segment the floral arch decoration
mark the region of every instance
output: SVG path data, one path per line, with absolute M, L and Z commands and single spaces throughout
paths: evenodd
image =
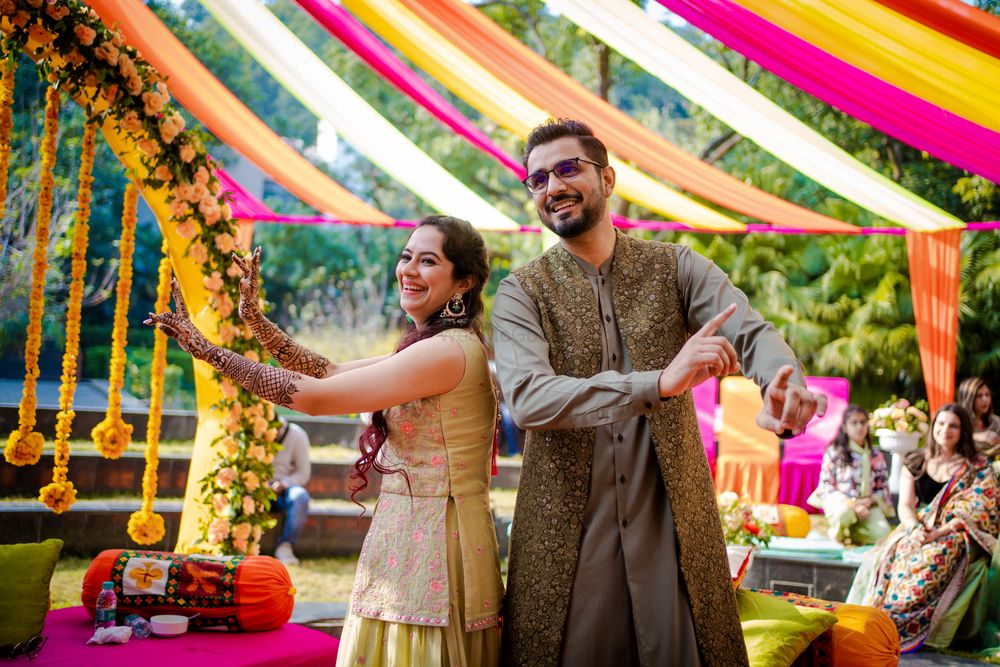
M 11 108 L 15 69 L 21 52 L 31 57 L 48 82 L 45 129 L 26 357 L 25 389 L 21 400 L 19 428 L 6 440 L 5 459 L 18 466 L 38 462 L 44 438 L 35 431 L 35 390 L 54 161 L 60 96 L 65 93 L 85 110 L 86 123 L 80 169 L 77 216 L 73 234 L 72 271 L 53 480 L 38 496 L 59 514 L 75 501 L 76 491 L 67 477 L 72 406 L 86 247 L 95 134 L 98 127 L 125 167 L 132 183 L 127 187 L 118 298 L 113 328 L 112 383 L 124 363 L 125 318 L 131 275 L 129 232 L 134 235 L 134 206 L 139 190 L 156 215 L 164 238 L 156 305 L 157 313 L 167 309 L 171 273 L 176 274 L 195 320 L 210 339 L 256 360 L 266 354 L 236 313 L 240 273 L 230 260 L 240 234 L 200 133 L 186 128 L 184 117 L 171 102 L 168 83 L 115 28 L 106 27 L 94 11 L 74 0 L 0 0 L 2 51 L 0 91 L 0 212 L 4 206 L 10 152 Z M 203 362 L 195 362 L 199 421 L 178 550 L 233 554 L 258 554 L 263 531 L 275 525 L 267 510 L 274 495 L 264 482 L 272 477 L 277 425 L 273 406 L 227 381 Z M 129 535 L 139 544 L 154 544 L 164 538 L 164 519 L 153 511 L 166 338 L 156 330 L 142 507 L 130 517 Z M 92 433 L 99 452 L 116 459 L 128 443 L 132 428 L 121 420 L 120 396 L 109 398 L 108 418 Z

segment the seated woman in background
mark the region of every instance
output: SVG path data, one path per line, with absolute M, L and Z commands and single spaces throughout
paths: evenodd
M 1000 416 L 993 414 L 992 398 L 990 389 L 982 379 L 977 377 L 969 377 L 960 384 L 958 391 L 958 402 L 968 411 L 972 421 L 973 437 L 977 449 L 991 458 L 996 458 L 1000 453 Z
M 858 545 L 873 544 L 892 530 L 885 517 L 894 515 L 888 488 L 888 473 L 885 458 L 872 444 L 869 432 L 869 419 L 867 411 L 854 404 L 847 406 L 838 435 L 827 447 L 824 453 L 819 484 L 807 501 L 823 511 L 829 525 L 828 534 L 831 539 L 850 544 Z
M 993 554 L 1000 531 L 997 502 L 998 482 L 986 458 L 977 452 L 973 443 L 971 421 L 965 409 L 954 403 L 942 405 L 935 414 L 926 447 L 908 455 L 901 476 L 898 514 L 901 522 L 880 548 L 872 550 L 859 570 L 848 598 L 849 602 L 866 604 L 886 611 L 896 623 L 903 652 L 917 649 L 941 626 L 951 627 L 951 636 L 931 641 L 935 646 L 948 644 L 969 605 L 970 595 L 958 596 L 968 579 L 970 564 L 984 554 Z

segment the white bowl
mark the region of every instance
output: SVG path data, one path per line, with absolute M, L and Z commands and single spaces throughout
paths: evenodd
M 170 637 L 182 635 L 187 631 L 189 619 L 185 616 L 179 615 L 158 615 L 150 617 L 150 623 L 153 635 L 164 637 Z

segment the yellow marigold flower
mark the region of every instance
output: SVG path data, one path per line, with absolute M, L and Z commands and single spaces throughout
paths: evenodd
M 41 488 L 39 493 L 38 500 L 46 504 L 54 513 L 59 514 L 67 510 L 75 502 L 77 493 L 75 488 L 72 482 L 67 480 L 55 481 Z
M 145 510 L 138 510 L 131 515 L 128 524 L 128 532 L 131 538 L 138 544 L 149 545 L 155 544 L 162 540 L 165 534 L 165 526 L 163 517 L 159 514 Z
M 97 449 L 105 458 L 118 459 L 130 443 L 133 430 L 133 425 L 125 423 L 121 418 L 112 416 L 104 419 L 92 430 L 91 435 Z

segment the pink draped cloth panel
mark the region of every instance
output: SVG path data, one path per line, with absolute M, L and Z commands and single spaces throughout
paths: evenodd
M 814 416 L 803 433 L 785 441 L 780 468 L 779 502 L 804 508 L 811 513 L 821 512 L 805 502 L 818 485 L 823 455 L 826 447 L 838 433 L 844 413 L 849 402 L 849 382 L 844 378 L 806 376 L 806 386 L 810 391 L 824 394 L 827 398 L 827 411 L 823 417 Z
M 714 479 L 717 451 L 715 436 L 715 420 L 718 403 L 718 378 L 712 377 L 691 389 L 696 410 L 699 429 L 711 472 Z
M 523 166 L 500 148 L 481 130 L 455 108 L 401 61 L 349 13 L 331 0 L 297 0 L 298 4 L 332 35 L 348 47 L 386 80 L 423 107 L 448 127 L 485 153 L 492 156 L 520 180 L 526 176 Z
M 765 20 L 731 0 L 657 0 L 663 5 L 689 22 L 788 82 L 831 105 L 887 134 L 963 169 L 1000 183 L 1000 134 L 927 102 L 837 58 Z
M 43 632 L 49 638 L 36 659 L 30 663 L 23 659 L 19 661 L 34 667 L 72 667 L 101 664 L 141 665 L 145 667 L 175 667 L 179 665 L 240 665 L 250 667 L 323 667 L 335 664 L 339 641 L 319 631 L 289 623 L 276 630 L 267 632 L 245 633 L 211 630 L 191 631 L 179 637 L 134 639 L 123 645 L 86 645 L 87 640 L 94 634 L 93 621 L 82 606 L 54 610 L 48 613 Z

